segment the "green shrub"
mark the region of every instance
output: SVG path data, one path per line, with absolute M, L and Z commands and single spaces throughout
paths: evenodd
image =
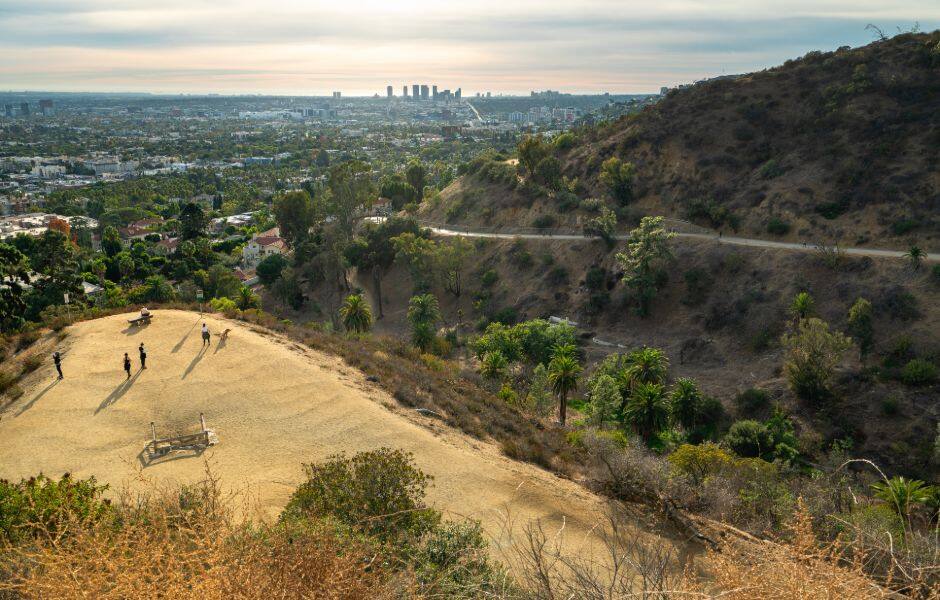
M 892 395 L 884 398 L 881 403 L 882 413 L 886 416 L 894 416 L 898 414 L 899 410 L 899 401 L 897 397 Z
M 708 272 L 700 268 L 694 268 L 686 271 L 683 275 L 686 287 L 686 293 L 682 301 L 685 305 L 696 306 L 701 304 L 706 300 L 713 283 L 713 278 Z
M 482 287 L 491 287 L 500 279 L 498 274 L 495 270 L 491 269 L 484 272 L 480 279 Z
M 5 371 L 0 371 L 0 394 L 6 393 L 10 389 L 15 386 L 19 379 L 19 376 Z
M 759 457 L 771 449 L 771 436 L 765 425 L 755 420 L 741 420 L 733 423 L 724 439 L 725 444 L 738 455 L 747 458 Z
M 566 268 L 562 266 L 556 266 L 549 271 L 547 275 L 547 284 L 555 286 L 567 283 L 568 279 L 568 272 Z
M 900 376 L 902 381 L 906 384 L 911 385 L 928 385 L 937 381 L 938 375 L 938 369 L 936 365 L 922 358 L 916 358 L 911 360 L 902 368 Z
M 37 341 L 41 336 L 40 331 L 33 329 L 22 332 L 18 337 L 16 343 L 16 351 L 19 352 L 27 348 Z
M 777 217 L 772 217 L 768 222 L 766 228 L 767 232 L 773 235 L 786 235 L 791 229 L 790 223 Z
M 908 233 L 918 227 L 919 222 L 913 219 L 901 219 L 891 224 L 891 229 L 894 234 L 900 236 Z
M 65 533 L 70 525 L 80 526 L 87 522 L 99 519 L 108 511 L 109 503 L 100 497 L 108 487 L 99 485 L 93 477 L 85 480 L 73 479 L 68 473 L 57 481 L 42 475 L 15 483 L 0 479 L 0 545 L 7 543 L 16 544 L 38 536 L 52 536 Z
M 554 227 L 556 224 L 556 218 L 550 214 L 545 215 L 541 215 L 535 218 L 532 222 L 532 226 L 538 229 L 548 229 Z
M 750 388 L 739 394 L 735 399 L 735 401 L 740 411 L 745 414 L 752 414 L 760 411 L 766 408 L 769 402 L 769 395 L 765 390 L 757 388 Z
M 298 516 L 331 517 L 346 525 L 383 540 L 392 540 L 420 536 L 432 530 L 440 522 L 440 514 L 424 504 L 426 490 L 432 478 L 422 472 L 414 465 L 412 454 L 403 451 L 382 448 L 377 450 L 357 453 L 351 459 L 342 454 L 329 457 L 325 462 L 304 465 L 306 481 L 297 488 L 285 509 L 285 516 Z

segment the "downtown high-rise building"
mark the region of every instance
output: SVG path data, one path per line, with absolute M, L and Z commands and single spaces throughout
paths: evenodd
M 393 86 L 389 85 L 387 87 L 387 98 L 393 98 L 394 94 L 393 93 Z
M 438 86 L 433 84 L 432 89 L 432 99 L 436 101 L 438 98 Z
M 408 98 L 409 94 L 408 93 L 408 86 L 406 85 L 403 86 L 402 94 L 403 98 Z
M 430 89 L 428 85 L 421 85 L 421 99 L 425 101 L 429 100 Z
M 412 87 L 412 93 L 413 99 L 417 100 L 418 99 L 420 98 L 420 85 L 418 84 L 413 84 Z

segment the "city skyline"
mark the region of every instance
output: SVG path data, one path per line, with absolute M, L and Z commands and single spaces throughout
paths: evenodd
M 307 95 L 328 96 L 335 90 L 351 96 L 385 95 L 390 83 L 398 96 L 402 85 L 425 82 L 465 93 L 522 94 L 549 88 L 569 93 L 646 93 L 707 77 L 760 70 L 813 50 L 862 45 L 874 39 L 866 25 L 873 22 L 889 34 L 915 26 L 927 31 L 940 27 L 940 4 L 927 0 L 901 0 L 890 5 L 870 0 L 793 0 L 761 6 L 742 0 L 667 0 L 654 6 L 634 1 L 586 0 L 579 2 L 482 0 L 469 6 L 419 0 L 394 3 L 360 0 L 343 4 L 274 0 L 261 11 L 252 2 L 170 1 L 164 3 L 42 0 L 22 4 L 0 0 L 0 90 Z

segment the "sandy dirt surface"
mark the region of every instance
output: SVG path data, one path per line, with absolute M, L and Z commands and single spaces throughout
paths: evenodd
M 116 488 L 140 486 L 139 475 L 157 483 L 174 485 L 203 478 L 206 462 L 227 488 L 251 495 L 269 517 L 276 515 L 302 477 L 302 464 L 318 461 L 338 452 L 350 453 L 387 446 L 413 452 L 418 467 L 435 477 L 428 501 L 450 516 L 479 518 L 499 546 L 508 542 L 504 516 L 511 515 L 515 535 L 534 518 L 556 531 L 564 523 L 566 545 L 570 551 L 585 551 L 593 527 L 603 521 L 604 501 L 577 484 L 504 457 L 495 446 L 471 438 L 399 406 L 384 392 L 337 358 L 322 354 L 260 329 L 221 318 L 182 311 L 159 310 L 149 326 L 129 328 L 124 314 L 76 324 L 62 343 L 64 379 L 57 382 L 51 359 L 24 381 L 25 394 L 0 415 L 0 478 L 16 479 L 42 472 L 55 477 L 67 471 L 82 477 L 92 475 Z M 153 420 L 159 436 L 199 432 L 199 413 L 216 432 L 220 443 L 199 456 L 184 452 L 151 463 L 143 452 Z M 137 347 L 143 341 L 148 351 L 147 370 L 140 370 Z M 204 321 L 213 333 L 210 346 L 203 349 L 200 330 Z M 122 366 L 125 351 L 134 361 L 129 382 Z M 226 328 L 232 330 L 224 344 L 217 334 Z M 648 530 L 648 524 L 637 522 L 638 532 Z

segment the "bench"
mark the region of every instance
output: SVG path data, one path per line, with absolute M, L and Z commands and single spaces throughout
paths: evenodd
M 128 319 L 128 323 L 132 326 L 140 325 L 145 324 L 149 324 L 152 318 L 152 313 L 147 315 L 141 315 L 132 319 Z
M 152 439 L 146 446 L 145 450 L 151 459 L 164 456 L 171 452 L 181 450 L 194 450 L 199 452 L 218 443 L 218 439 L 214 431 L 206 427 L 204 415 L 200 412 L 200 419 L 201 431 L 197 433 L 161 438 L 157 437 L 154 423 L 150 422 Z

